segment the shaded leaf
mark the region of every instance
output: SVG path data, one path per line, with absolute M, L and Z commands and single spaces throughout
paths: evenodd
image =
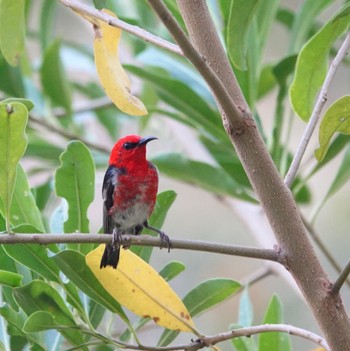
M 16 102 L 5 104 L 0 103 L 0 169 L 7 171 L 0 173 L 0 196 L 4 205 L 4 214 L 7 224 L 7 231 L 10 231 L 10 210 L 15 182 L 17 165 L 24 153 L 27 145 L 27 138 L 25 132 L 25 130 L 28 118 L 28 110 L 23 104 Z
M 260 333 L 259 340 L 259 344 L 258 351 L 291 351 L 291 343 L 289 335 L 285 333 L 278 332 Z M 270 301 L 269 305 L 265 313 L 263 324 L 276 324 L 283 323 L 282 303 L 281 302 L 277 295 L 274 295 Z
M 203 282 L 194 288 L 184 297 L 183 302 L 191 315 L 193 317 L 207 310 L 220 303 L 240 290 L 241 286 L 238 282 L 228 279 L 216 278 L 218 279 L 211 279 Z M 179 333 L 178 331 L 169 330 L 165 330 L 158 341 L 158 346 L 165 346 L 174 340 Z
M 227 30 L 227 47 L 229 56 L 231 60 L 234 64 L 239 70 L 247 70 L 247 64 L 246 60 L 248 43 L 248 31 L 255 11 L 260 0 L 233 0 L 231 4 Z
M 176 194 L 173 190 L 169 190 L 158 194 L 156 204 L 153 213 L 148 221 L 150 225 L 158 229 L 161 229 L 165 220 L 167 214 L 169 210 L 176 198 Z M 134 246 L 130 249 L 145 261 L 149 262 L 153 249 L 152 247 L 138 246 Z M 159 235 L 153 231 L 151 231 L 146 229 L 147 234 L 154 236 Z
M 169 262 L 159 273 L 166 281 L 169 281 L 176 277 L 178 275 L 185 270 L 186 266 L 182 263 L 177 261 L 171 261 L 173 262 Z
M 66 250 L 57 254 L 51 258 L 59 267 L 66 277 L 82 291 L 91 298 L 112 312 L 118 314 L 124 321 L 128 323 L 128 319 L 118 302 L 107 292 L 96 278 L 85 262 L 85 257 L 77 251 L 70 250 Z
M 152 159 L 161 172 L 175 178 L 189 183 L 194 184 L 214 193 L 225 195 L 229 195 L 238 198 L 250 201 L 255 201 L 246 193 L 245 189 L 232 178 L 222 169 L 202 162 L 188 159 L 181 154 L 170 153 L 160 155 Z
M 329 52 L 335 41 L 346 31 L 349 26 L 350 20 L 350 4 L 347 4 L 325 25 L 312 37 L 302 49 L 298 56 L 295 76 L 292 84 L 290 88 L 290 98 L 292 106 L 296 114 L 305 121 L 309 121 L 316 96 L 323 82 L 327 72 L 328 64 Z
M 315 152 L 315 156 L 318 161 L 322 161 L 326 154 L 332 137 L 337 132 L 345 134 L 350 135 L 350 96 L 343 96 L 330 106 L 326 112 L 324 116 L 320 125 L 319 134 L 319 140 L 320 146 Z
M 0 271 L 0 284 L 12 287 L 16 287 L 20 285 L 23 277 L 22 275 L 12 272 L 1 270 Z
M 60 324 L 56 322 L 53 314 L 45 311 L 38 311 L 33 313 L 28 317 L 28 318 L 25 323 L 23 329 L 24 332 L 29 333 L 38 332 L 52 329 L 56 329 L 58 330 L 71 328 L 75 326 L 73 322 L 71 325 L 64 324 Z
M 100 245 L 98 248 L 91 252 L 86 257 L 86 262 L 97 278 L 106 290 L 121 304 L 139 316 L 152 318 L 159 325 L 167 328 L 185 331 L 194 331 L 194 325 L 190 315 L 186 308 L 180 299 L 176 294 L 160 275 L 149 265 L 129 250 L 121 250 L 120 257 L 117 270 L 109 267 L 100 270 L 100 262 L 104 249 L 104 245 Z
M 0 0 L 0 49 L 7 62 L 13 66 L 17 65 L 19 61 L 19 58 L 24 51 L 25 45 L 25 0 L 18 0 L 14 1 L 10 0 Z
M 60 55 L 61 43 L 59 40 L 54 41 L 45 51 L 43 62 L 40 70 L 41 82 L 45 93 L 52 101 L 56 105 L 63 107 L 69 115 L 71 112 L 71 107 L 72 101 L 71 92 L 71 88 L 67 78 L 67 76 L 62 63 Z
M 94 162 L 90 152 L 86 146 L 81 141 L 72 141 L 67 146 L 65 152 L 60 156 L 61 166 L 56 170 L 55 177 L 55 188 L 57 196 L 64 197 L 67 201 L 69 206 L 68 213 L 68 218 L 64 225 L 64 229 L 65 233 L 81 232 L 85 233 L 89 233 L 89 221 L 87 217 L 87 210 L 94 197 L 94 185 L 95 179 L 94 166 Z M 85 252 L 89 248 L 85 246 Z

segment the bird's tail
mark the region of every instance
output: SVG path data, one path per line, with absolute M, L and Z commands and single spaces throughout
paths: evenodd
M 120 252 L 120 248 L 113 247 L 111 244 L 106 244 L 105 249 L 103 255 L 101 259 L 100 268 L 103 268 L 107 266 L 112 266 L 115 270 L 118 264 Z

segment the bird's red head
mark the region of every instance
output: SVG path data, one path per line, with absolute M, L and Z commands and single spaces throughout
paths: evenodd
M 137 135 L 128 135 L 118 140 L 114 146 L 110 155 L 109 164 L 118 167 L 123 167 L 128 169 L 133 166 L 141 166 L 147 164 L 146 155 L 146 146 L 149 141 L 157 139 L 158 138 L 150 136 L 148 137 L 141 137 Z

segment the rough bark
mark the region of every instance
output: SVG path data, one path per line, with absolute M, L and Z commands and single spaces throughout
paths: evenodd
M 340 296 L 331 292 L 332 285 L 319 261 L 309 240 L 294 199 L 290 191 L 285 185 L 276 168 L 263 141 L 240 90 L 216 31 L 204 0 L 177 0 L 187 27 L 191 41 L 212 69 L 218 76 L 241 113 L 244 123 L 236 125 L 237 117 L 231 119 L 231 113 L 221 105 L 224 126 L 237 152 L 276 237 L 280 250 L 285 256 L 285 267 L 293 276 L 308 303 L 330 346 L 333 351 L 339 351 L 350 350 L 350 324 Z M 214 87 L 210 86 L 218 102 L 220 100 Z

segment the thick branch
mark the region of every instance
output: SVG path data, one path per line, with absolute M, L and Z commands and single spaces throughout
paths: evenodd
M 226 91 L 245 115 L 241 129 L 237 130 L 234 124 L 237 120 L 236 111 L 227 108 L 228 104 L 224 104 L 227 94 L 223 96 L 211 80 L 206 80 L 213 92 L 223 111 L 223 119 L 224 125 L 264 210 L 278 242 L 287 259 L 287 268 L 292 274 L 310 306 L 323 332 L 333 351 L 342 351 L 350 346 L 350 324 L 340 297 L 331 293 L 329 288 L 331 284 L 317 257 L 309 240 L 294 199 L 290 191 L 286 186 L 280 176 L 257 129 L 255 122 L 249 117 L 251 114 L 246 104 L 242 103 L 242 95 L 238 93 L 240 90 L 223 49 L 219 50 L 213 50 L 213 42 L 217 48 L 221 46 L 215 27 L 211 19 L 205 0 L 190 1 L 186 0 L 177 0 L 192 42 L 201 55 L 205 57 L 210 66 L 224 86 Z M 187 41 L 172 22 L 172 16 L 165 8 L 161 0 L 149 0 L 181 48 L 188 46 Z M 195 66 L 199 70 L 197 63 L 193 58 L 197 56 L 190 50 L 183 50 L 184 54 Z M 208 71 L 205 65 L 200 72 L 204 76 Z
M 116 18 L 96 9 L 86 5 L 81 2 L 73 0 L 59 0 L 62 4 L 70 8 L 74 11 L 83 14 L 87 15 L 90 17 L 99 19 L 109 24 L 110 25 L 121 29 L 140 38 L 145 41 L 153 44 L 167 50 L 179 55 L 183 55 L 181 50 L 178 46 L 152 34 L 141 28 L 137 26 L 131 25 Z
M 327 100 L 329 88 L 337 70 L 341 63 L 345 57 L 350 46 L 350 33 L 348 33 L 336 56 L 331 64 L 322 87 L 310 118 L 301 140 L 286 176 L 284 181 L 287 186 L 290 187 L 295 177 L 312 135 L 314 131 L 318 121 L 320 117 L 321 112 Z
M 256 248 L 210 242 L 190 240 L 171 239 L 171 249 L 181 249 L 216 253 L 261 259 L 279 262 L 283 262 L 283 255 L 274 250 Z M 4 234 L 0 235 L 0 244 L 14 244 L 18 243 L 35 244 L 70 243 L 111 243 L 111 234 L 87 234 L 75 233 L 73 234 Z M 121 245 L 134 245 L 158 247 L 162 248 L 163 244 L 161 240 L 155 237 L 145 235 L 139 236 L 127 235 L 123 235 Z

